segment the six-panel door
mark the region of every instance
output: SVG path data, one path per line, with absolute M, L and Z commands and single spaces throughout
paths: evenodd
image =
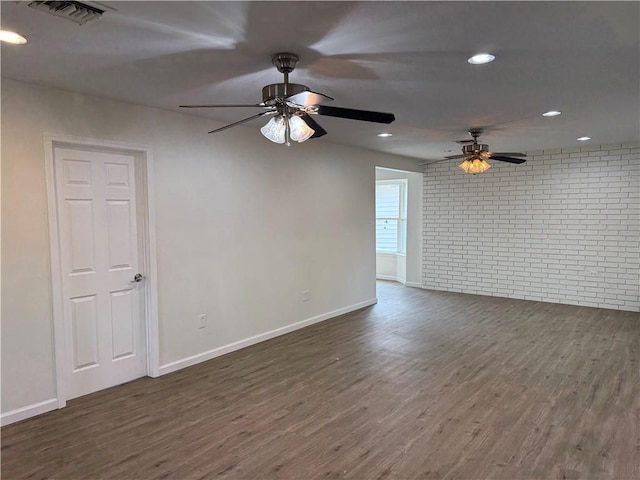
M 142 305 L 144 282 L 131 283 L 139 271 L 134 161 L 133 155 L 55 148 L 54 155 L 61 255 L 61 265 L 66 341 L 66 363 L 68 367 L 68 398 L 73 398 L 126 382 L 145 375 L 146 371 L 146 357 Z

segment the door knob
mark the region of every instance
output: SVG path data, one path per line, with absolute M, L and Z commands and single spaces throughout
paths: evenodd
M 134 276 L 133 280 L 128 283 L 132 284 L 141 282 L 144 280 L 144 276 L 141 274 L 139 273 Z

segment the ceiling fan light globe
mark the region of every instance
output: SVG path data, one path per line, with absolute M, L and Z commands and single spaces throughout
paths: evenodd
M 278 116 L 270 119 L 269 122 L 260 129 L 261 133 L 265 137 L 269 140 L 275 143 L 281 144 L 285 142 L 285 135 L 286 129 L 285 120 L 283 116 Z
M 296 142 L 301 143 L 309 139 L 315 132 L 303 119 L 296 115 L 294 115 L 289 119 L 290 133 L 290 138 Z
M 480 173 L 487 171 L 492 166 L 484 159 L 483 159 L 479 161 L 479 162 L 482 167 L 482 171 Z
M 477 158 L 470 158 L 463 161 L 458 167 L 466 173 L 476 174 L 486 172 L 491 166 L 486 160 Z
M 491 168 L 491 165 L 483 159 L 475 159 L 472 166 L 471 171 L 472 174 L 482 173 L 486 171 L 490 168 Z
M 472 163 L 470 160 L 466 159 L 465 160 L 457 166 L 465 173 L 470 173 L 469 171 L 471 167 Z

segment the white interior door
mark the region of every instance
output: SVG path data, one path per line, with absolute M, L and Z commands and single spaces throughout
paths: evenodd
M 66 363 L 68 367 L 68 398 L 74 398 L 138 378 L 146 374 L 145 330 L 142 298 L 143 280 L 133 281 L 140 272 L 139 263 L 134 161 L 134 155 L 90 151 L 56 147 L 54 151 L 54 165 L 56 188 L 66 346 Z

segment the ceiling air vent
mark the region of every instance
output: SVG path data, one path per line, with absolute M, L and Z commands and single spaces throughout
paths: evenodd
M 99 18 L 103 14 L 105 10 L 100 9 L 90 5 L 76 1 L 32 1 L 28 3 L 29 7 L 69 20 L 80 25 Z

